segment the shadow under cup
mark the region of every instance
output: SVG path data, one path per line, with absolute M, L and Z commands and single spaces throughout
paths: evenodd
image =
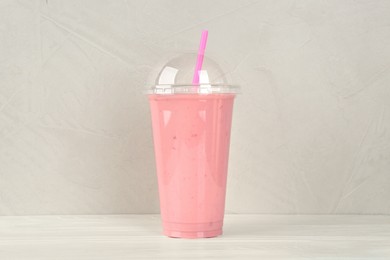
M 207 94 L 191 93 L 157 94 L 153 93 L 148 95 L 151 110 L 160 202 L 160 207 L 164 233 L 168 237 L 195 238 L 214 237 L 222 234 L 224 213 L 227 175 L 232 114 L 235 93 L 211 93 Z

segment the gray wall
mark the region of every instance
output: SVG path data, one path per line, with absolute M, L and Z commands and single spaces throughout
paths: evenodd
M 159 212 L 149 110 L 146 97 L 142 93 L 148 74 L 166 53 L 179 53 L 197 49 L 201 29 L 210 29 L 207 53 L 218 60 L 242 87 L 244 93 L 237 98 L 233 124 L 227 202 L 227 213 L 324 213 L 328 214 L 361 213 L 390 213 L 390 66 L 390 1 L 205 1 L 148 1 L 4 0 L 0 2 L 0 214 L 63 214 L 138 213 Z

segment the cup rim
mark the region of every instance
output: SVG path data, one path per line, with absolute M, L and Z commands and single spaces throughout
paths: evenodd
M 200 84 L 158 84 L 153 86 L 146 89 L 145 94 L 169 95 L 176 94 L 241 94 L 241 89 L 239 85 L 225 84 L 202 83 Z

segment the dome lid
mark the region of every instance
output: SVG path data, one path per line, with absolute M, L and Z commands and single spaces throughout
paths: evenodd
M 205 56 L 203 60 L 202 68 L 199 72 L 199 84 L 193 84 L 194 68 L 197 58 L 197 54 L 193 53 L 187 53 L 175 57 L 162 64 L 164 64 L 161 68 L 156 70 L 150 77 L 154 81 L 150 82 L 152 86 L 147 91 L 148 94 L 201 94 L 224 93 L 239 93 L 239 86 L 230 85 L 226 72 L 213 60 Z

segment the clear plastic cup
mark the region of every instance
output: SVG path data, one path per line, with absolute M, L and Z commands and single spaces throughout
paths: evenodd
M 212 84 L 204 81 L 197 86 L 190 84 L 168 84 L 161 79 L 161 75 L 169 79 L 168 83 L 175 83 L 172 76 L 163 75 L 167 70 L 165 65 L 157 78 L 158 83 L 147 91 L 151 110 L 155 153 L 158 180 L 161 214 L 164 234 L 170 237 L 193 238 L 214 237 L 222 234 L 228 166 L 231 124 L 234 99 L 239 91 L 239 87 L 220 83 Z M 169 62 L 168 70 L 177 74 L 180 70 L 188 75 L 183 57 L 179 57 L 177 61 Z M 202 74 L 211 71 L 221 71 L 213 66 L 212 70 L 203 69 Z M 188 63 L 193 64 L 193 58 Z

